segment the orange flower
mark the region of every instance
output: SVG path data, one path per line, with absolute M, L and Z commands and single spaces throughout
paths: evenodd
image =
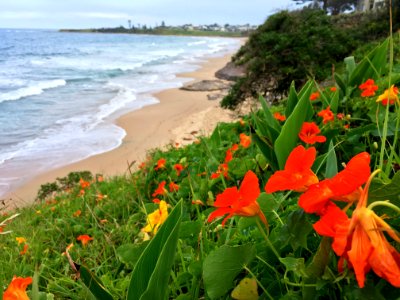
M 5 226 L 0 226 L 0 232 L 1 234 L 4 230 Z
M 99 183 L 104 181 L 104 179 L 102 175 L 98 175 L 97 177 L 96 175 L 96 181 L 99 182 Z
M 285 116 L 278 112 L 275 112 L 273 115 L 274 118 L 279 121 L 284 121 L 286 120 L 286 116 Z
M 385 236 L 384 232 L 398 242 L 400 242 L 400 238 L 392 228 L 386 222 L 367 206 L 368 198 L 368 190 L 373 177 L 380 170 L 376 170 L 369 178 L 365 186 L 361 191 L 356 209 L 353 212 L 350 221 L 345 214 L 336 208 L 334 213 L 332 208 L 325 216 L 323 216 L 316 227 L 317 232 L 322 235 L 332 236 L 334 239 L 332 247 L 336 254 L 341 257 L 339 266 L 341 269 L 344 259 L 349 262 L 348 266 L 353 268 L 359 287 L 363 288 L 365 284 L 365 274 L 371 269 L 379 276 L 390 282 L 395 287 L 400 287 L 400 255 L 395 248 L 390 245 Z
M 362 90 L 361 97 L 367 97 L 374 96 L 376 91 L 378 90 L 378 87 L 375 83 L 373 79 L 369 79 L 358 87 L 360 88 L 358 89 Z
M 26 239 L 23 237 L 16 237 L 16 241 L 18 242 L 18 246 L 19 245 L 23 243 L 26 243 Z
M 366 182 L 370 174 L 370 155 L 366 152 L 362 152 L 353 157 L 346 166 L 346 168 L 330 179 L 326 179 L 309 187 L 307 191 L 299 197 L 299 206 L 303 208 L 308 213 L 324 214 L 327 206 L 333 200 L 337 200 L 349 202 L 352 202 L 358 199 L 359 194 L 358 190 L 362 184 Z
M 84 180 L 83 180 L 81 177 L 79 182 L 82 189 L 88 188 L 90 186 L 90 182 L 88 182 Z
M 175 164 L 174 166 L 174 170 L 175 168 L 178 177 L 179 177 L 181 172 L 182 172 L 184 168 L 183 165 L 178 163 L 179 164 Z
M 105 197 L 106 199 L 107 195 L 103 195 L 103 194 L 99 192 L 99 193 L 96 194 L 96 200 L 97 202 L 102 201 Z
M 277 191 L 292 190 L 299 192 L 305 191 L 309 186 L 318 182 L 318 178 L 311 169 L 316 156 L 316 150 L 313 146 L 307 149 L 300 145 L 293 149 L 291 153 L 290 153 L 286 162 L 284 170 L 276 171 L 269 179 L 265 187 L 266 193 L 272 193 Z
M 198 205 L 203 206 L 204 204 L 201 200 L 197 199 L 198 200 L 192 200 L 191 204 L 192 203 L 194 205 Z
M 25 255 L 26 254 L 29 247 L 28 244 L 24 244 L 23 248 L 24 249 L 20 251 L 20 255 Z
M 146 166 L 146 162 L 143 162 L 139 164 L 138 167 L 139 169 L 143 170 Z
M 214 205 L 218 209 L 210 214 L 207 221 L 210 222 L 216 218 L 228 214 L 221 223 L 224 225 L 228 219 L 235 215 L 249 217 L 258 216 L 264 224 L 268 223 L 256 200 L 260 194 L 260 190 L 257 176 L 252 171 L 248 171 L 245 175 L 243 180 L 239 189 L 236 187 L 226 188 L 223 193 L 217 195 Z
M 328 106 L 325 110 L 321 110 L 317 115 L 323 118 L 323 124 L 325 124 L 329 122 L 334 120 L 334 115 L 330 108 L 330 106 Z
M 154 203 L 159 204 L 161 200 L 157 198 L 156 198 L 151 201 Z
M 311 101 L 315 101 L 316 100 L 320 97 L 320 93 L 318 91 L 313 93 L 312 93 L 309 98 Z
M 3 295 L 3 300 L 29 300 L 29 298 L 27 295 L 26 290 L 28 286 L 32 283 L 32 278 L 30 277 L 24 278 L 20 277 L 16 277 L 15 274 L 10 284 L 6 290 Z
M 168 216 L 167 204 L 166 202 L 162 200 L 159 204 L 159 208 L 147 216 L 147 225 L 143 228 L 141 230 L 142 232 L 147 233 L 151 233 L 156 234 L 158 230 L 159 227 L 164 223 Z
M 334 86 L 330 88 L 331 93 L 332 92 L 336 92 L 337 91 L 337 87 Z
M 235 145 L 231 145 L 233 146 L 227 150 L 226 153 L 224 162 L 227 163 L 231 161 L 233 157 L 233 153 L 238 150 L 238 144 L 233 144 Z
M 166 159 L 162 158 L 157 161 L 157 166 L 153 169 L 157 170 L 166 168 Z
M 241 126 L 245 126 L 246 123 L 245 122 L 243 119 L 240 119 L 239 122 Z
M 81 242 L 83 246 L 87 246 L 85 245 L 87 244 L 94 239 L 88 235 L 79 235 L 77 238 L 77 240 Z
M 155 197 L 159 195 L 165 195 L 167 191 L 166 191 L 165 187 L 166 183 L 166 181 L 162 181 L 152 195 L 154 197 Z
M 241 133 L 240 136 L 240 145 L 245 148 L 248 148 L 250 146 L 251 142 L 251 137 L 246 135 L 247 134 Z
M 301 140 L 305 143 L 307 144 L 322 143 L 326 141 L 326 137 L 318 134 L 321 132 L 318 126 L 313 122 L 304 122 L 301 129 L 299 134 L 298 135 Z
M 172 192 L 177 192 L 179 189 L 179 185 L 173 182 L 170 182 L 169 185 L 169 190 L 172 194 Z
M 385 106 L 389 104 L 391 105 L 395 103 L 395 101 L 400 104 L 398 96 L 399 91 L 398 88 L 393 85 L 389 88 L 391 89 L 386 89 L 384 93 L 380 95 L 376 101 L 376 102 L 380 102 Z
M 211 179 L 213 179 L 220 178 L 218 177 L 222 174 L 225 178 L 228 178 L 228 166 L 225 162 L 224 164 L 220 164 L 217 171 L 211 175 Z
M 73 217 L 79 217 L 81 214 L 81 210 L 78 210 L 73 213 Z

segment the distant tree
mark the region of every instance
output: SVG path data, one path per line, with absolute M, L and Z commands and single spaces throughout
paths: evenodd
M 161 22 L 161 27 L 166 27 L 166 26 L 164 21 Z
M 357 5 L 358 1 L 359 0 L 321 0 L 323 1 L 315 0 L 291 0 L 297 3 L 295 4 L 304 4 L 309 2 L 313 2 L 309 5 L 314 8 L 318 7 L 323 9 L 326 12 L 328 12 L 332 14 L 332 15 L 336 15 L 347 10 L 353 9 Z

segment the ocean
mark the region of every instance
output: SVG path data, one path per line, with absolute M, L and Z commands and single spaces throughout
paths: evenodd
M 0 197 L 37 174 L 75 162 L 93 155 L 109 151 L 119 146 L 125 135 L 125 131 L 113 122 L 122 114 L 159 102 L 151 94 L 166 89 L 180 87 L 190 79 L 176 77 L 178 73 L 195 71 L 200 63 L 210 57 L 222 56 L 239 48 L 240 43 L 237 39 L 202 37 L 154 36 L 146 35 L 72 33 L 44 30 L 0 29 Z

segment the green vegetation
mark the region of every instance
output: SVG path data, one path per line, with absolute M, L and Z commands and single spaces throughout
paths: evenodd
M 89 33 L 108 33 L 131 34 L 139 34 L 162 35 L 167 35 L 190 36 L 207 36 L 230 37 L 243 37 L 248 36 L 248 32 L 237 32 L 217 31 L 195 30 L 187 30 L 180 28 L 169 27 L 145 28 L 139 28 L 127 29 L 121 26 L 120 27 L 112 28 L 88 29 L 62 29 L 59 31 L 64 32 Z
M 331 16 L 326 15 L 324 11 L 306 8 L 300 11 L 289 12 L 283 11 L 271 16 L 255 32 L 251 34 L 248 41 L 233 58 L 234 63 L 247 65 L 247 76 L 236 84 L 229 94 L 222 100 L 222 106 L 232 108 L 249 97 L 256 97 L 260 94 L 267 96 L 268 100 L 279 99 L 282 95 L 286 95 L 291 82 L 295 81 L 297 86 L 301 86 L 310 78 L 320 81 L 330 78 L 334 69 L 339 69 L 343 66 L 342 59 L 357 49 L 362 58 L 366 53 L 366 49 L 370 43 L 382 42 L 383 37 L 387 36 L 389 25 L 386 11 L 371 12 L 367 14 L 357 13 L 347 15 Z
M 127 175 L 104 179 L 87 173 L 74 173 L 42 188 L 39 194 L 40 201 L 33 206 L 16 211 L 19 215 L 1 217 L 0 293 L 10 283 L 12 276 L 33 277 L 32 287 L 27 289 L 32 299 L 226 299 L 351 299 L 396 299 L 400 285 L 399 238 L 400 191 L 399 92 L 394 86 L 400 82 L 400 68 L 387 59 L 392 40 L 388 39 L 369 52 L 365 58 L 356 62 L 353 56 L 346 58 L 344 71 L 335 73 L 335 86 L 323 87 L 310 80 L 297 90 L 291 84 L 289 96 L 278 106 L 270 106 L 261 98 L 262 108 L 238 122 L 219 124 L 210 137 L 199 139 L 198 143 L 165 151 L 156 150 L 150 153 L 147 160 L 138 166 L 138 170 Z

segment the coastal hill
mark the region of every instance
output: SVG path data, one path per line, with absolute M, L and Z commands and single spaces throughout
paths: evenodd
M 187 24 L 180 26 L 166 26 L 163 22 L 161 26 L 149 27 L 145 25 L 141 26 L 139 23 L 136 27 L 129 23 L 128 28 L 121 26 L 113 28 L 82 29 L 61 29 L 60 32 L 70 32 L 93 33 L 114 33 L 137 34 L 171 35 L 198 36 L 209 36 L 232 37 L 246 37 L 252 32 L 256 30 L 257 26 L 248 24 L 242 25 L 234 25 L 226 24 L 222 26 L 216 23 L 208 25 L 197 25 Z

